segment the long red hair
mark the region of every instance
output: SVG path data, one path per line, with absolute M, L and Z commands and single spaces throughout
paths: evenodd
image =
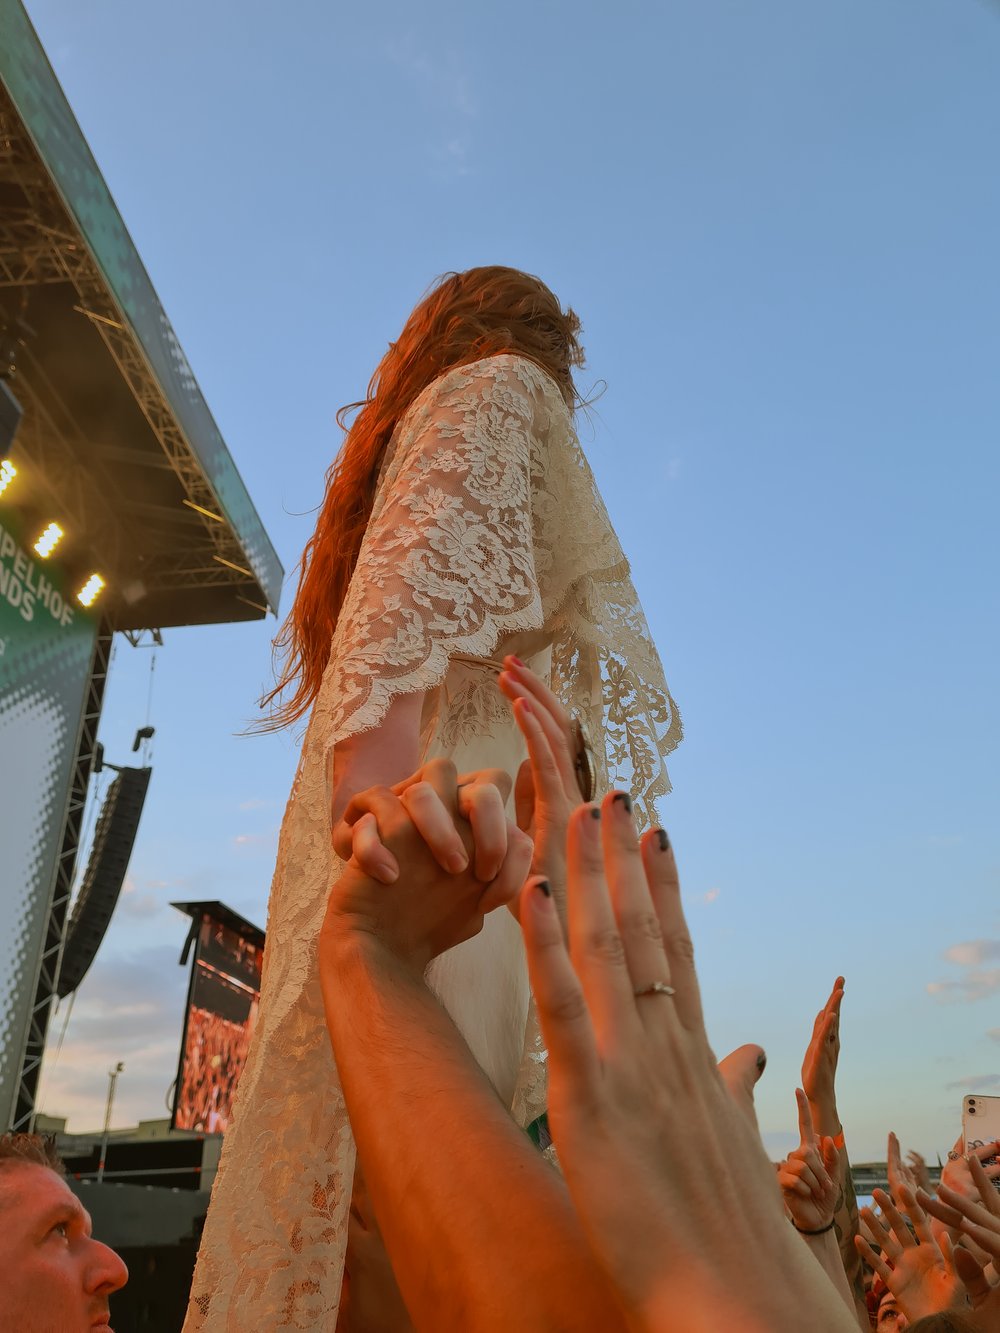
M 556 297 L 540 279 L 510 267 L 488 266 L 444 275 L 413 310 L 396 342 L 391 343 L 369 382 L 365 400 L 342 407 L 336 417 L 347 438 L 327 474 L 325 495 L 314 532 L 304 549 L 295 601 L 273 645 L 282 665 L 275 687 L 262 698 L 261 707 L 273 706 L 264 728 L 272 731 L 292 723 L 308 711 L 316 698 L 329 657 L 332 638 L 371 513 L 380 466 L 394 428 L 420 393 L 447 370 L 504 352 L 519 354 L 535 362 L 556 381 L 571 411 L 580 403 L 571 370 L 584 362 L 579 320 L 572 310 L 563 311 Z M 358 413 L 349 428 L 345 417 L 359 407 Z

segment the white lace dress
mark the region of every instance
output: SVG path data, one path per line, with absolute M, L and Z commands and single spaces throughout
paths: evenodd
M 370 522 L 332 643 L 330 660 L 310 721 L 282 829 L 269 907 L 261 1005 L 206 1221 L 185 1330 L 333 1330 L 336 1325 L 354 1167 L 354 1145 L 325 1027 L 315 950 L 330 885 L 339 865 L 331 849 L 328 776 L 336 743 L 380 724 L 394 696 L 425 691 L 421 757 L 447 753 L 462 770 L 500 765 L 515 773 L 525 751 L 489 662 L 512 650 L 544 673 L 564 702 L 580 716 L 595 744 L 599 791 L 612 784 L 631 789 L 640 823 L 655 819 L 654 798 L 670 789 L 663 758 L 680 740 L 680 724 L 622 553 L 558 388 L 532 361 L 505 353 L 450 371 L 421 394 L 400 423 L 390 444 Z M 545 1070 L 518 928 L 508 912 L 495 912 L 479 936 L 435 961 L 428 977 L 519 1123 L 526 1125 L 545 1108 Z

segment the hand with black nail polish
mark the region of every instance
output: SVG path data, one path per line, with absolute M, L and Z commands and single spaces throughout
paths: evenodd
M 568 944 L 550 897 L 530 879 L 522 894 L 520 915 L 538 1013 L 549 1057 L 549 1126 L 573 1202 L 597 1261 L 615 1289 L 630 1328 L 648 1333 L 703 1333 L 711 1328 L 763 1333 L 803 1327 L 803 1310 L 811 1333 L 857 1333 L 853 1312 L 785 1219 L 780 1192 L 754 1120 L 751 1093 L 764 1061 L 760 1047 L 743 1047 L 726 1061 L 728 1078 L 716 1063 L 709 1046 L 673 851 L 659 829 L 639 839 L 625 793 L 610 793 L 600 806 L 581 806 L 570 816 L 567 843 Z

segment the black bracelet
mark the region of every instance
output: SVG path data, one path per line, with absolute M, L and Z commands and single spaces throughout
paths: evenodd
M 834 1217 L 829 1224 L 817 1230 L 807 1230 L 800 1228 L 792 1222 L 794 1229 L 800 1234 L 804 1236 L 818 1236 L 826 1233 L 834 1228 L 836 1219 Z

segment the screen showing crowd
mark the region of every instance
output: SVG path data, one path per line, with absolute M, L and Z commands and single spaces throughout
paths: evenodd
M 183 1043 L 173 1122 L 176 1128 L 219 1134 L 227 1129 L 235 1092 L 248 1050 L 258 1008 L 263 948 L 233 929 L 207 916 L 200 923 Z

